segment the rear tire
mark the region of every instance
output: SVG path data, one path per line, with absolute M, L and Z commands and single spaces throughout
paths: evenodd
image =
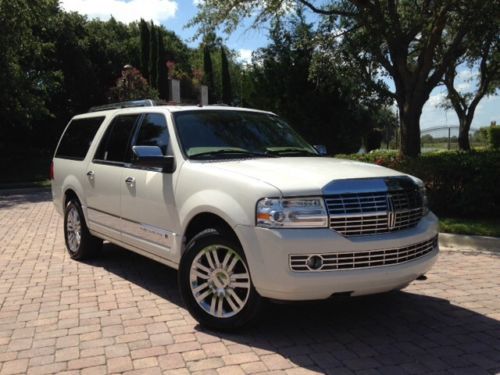
M 91 235 L 86 224 L 82 209 L 80 203 L 76 200 L 70 200 L 65 208 L 64 217 L 64 232 L 66 248 L 71 258 L 77 260 L 89 259 L 97 254 L 100 250 L 102 246 L 103 240 Z
M 241 246 L 237 240 L 217 229 L 208 229 L 195 236 L 188 244 L 181 260 L 178 276 L 181 296 L 189 312 L 202 325 L 217 330 L 232 330 L 241 327 L 251 321 L 258 313 L 262 304 L 262 298 L 254 288 L 247 263 Z

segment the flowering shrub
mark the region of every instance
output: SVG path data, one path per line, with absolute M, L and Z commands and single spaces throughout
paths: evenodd
M 426 153 L 416 158 L 402 158 L 395 152 L 387 152 L 379 151 L 363 155 L 337 155 L 337 157 L 373 163 L 410 174 L 422 179 L 427 187 L 431 209 L 439 215 L 465 217 L 489 217 L 500 218 L 500 156 L 500 152 L 491 150 L 468 152 L 446 151 Z
M 158 92 L 150 86 L 147 81 L 142 75 L 138 69 L 131 67 L 122 71 L 122 75 L 117 80 L 115 86 L 111 88 L 109 93 L 110 101 L 122 101 L 142 99 L 158 99 Z

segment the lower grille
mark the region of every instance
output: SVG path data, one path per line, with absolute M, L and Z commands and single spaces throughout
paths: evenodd
M 313 272 L 352 269 L 372 268 L 377 267 L 404 263 L 421 257 L 429 253 L 438 246 L 438 238 L 437 236 L 429 240 L 405 247 L 389 249 L 357 252 L 346 252 L 319 254 L 289 255 L 290 267 L 292 271 L 301 272 Z M 310 263 L 314 265 L 314 269 L 309 266 Z M 309 262 L 313 257 L 315 262 Z

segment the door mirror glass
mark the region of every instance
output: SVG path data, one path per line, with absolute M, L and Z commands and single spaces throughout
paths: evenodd
M 175 169 L 175 158 L 172 156 L 164 156 L 162 151 L 159 146 L 133 146 L 132 150 L 133 150 L 134 157 L 133 164 L 140 167 L 149 168 L 159 168 L 162 172 L 167 173 L 172 173 Z
M 323 156 L 326 155 L 327 155 L 327 149 L 325 145 L 315 145 L 313 146 L 319 154 Z

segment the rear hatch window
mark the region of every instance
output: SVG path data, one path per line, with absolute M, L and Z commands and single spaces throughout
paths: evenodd
M 84 160 L 97 131 L 106 117 L 102 116 L 101 117 L 97 117 L 78 119 L 72 120 L 66 129 L 60 141 L 57 149 L 55 155 L 56 158 L 61 158 L 77 160 Z

